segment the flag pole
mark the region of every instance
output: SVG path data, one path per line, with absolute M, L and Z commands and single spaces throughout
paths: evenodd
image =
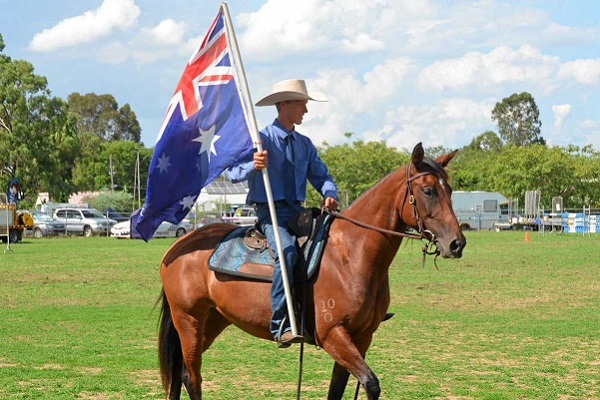
M 247 121 L 250 125 L 249 131 L 255 146 L 258 152 L 263 151 L 252 103 L 242 61 L 227 4 L 226 2 L 222 2 L 222 7 L 225 19 L 226 33 L 230 41 L 233 54 L 233 58 L 232 63 L 237 67 L 233 70 L 238 73 L 240 80 L 240 86 L 237 90 L 241 90 L 244 101 L 244 111 Z M 273 225 L 274 234 L 284 287 L 289 321 L 293 335 L 298 335 L 298 333 L 291 292 L 285 259 L 280 238 L 279 227 L 267 168 L 263 168 L 262 173 L 270 214 Z

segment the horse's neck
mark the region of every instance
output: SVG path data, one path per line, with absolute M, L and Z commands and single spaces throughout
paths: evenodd
M 346 209 L 342 213 L 343 215 L 374 227 L 400 232 L 405 232 L 406 224 L 402 220 L 400 211 L 406 191 L 404 169 L 400 169 L 385 177 L 374 186 L 359 197 Z M 377 279 L 376 275 L 387 274 L 387 270 L 399 248 L 402 238 L 397 236 L 382 233 L 350 223 L 345 223 L 343 229 L 339 230 L 338 234 L 344 237 L 344 242 L 353 248 L 351 252 L 362 260 L 355 265 L 370 265 L 376 268 L 372 279 Z M 356 253 L 357 249 L 363 249 Z
M 343 211 L 344 215 L 376 227 L 399 232 L 403 232 L 407 226 L 402 220 L 400 210 L 406 194 L 406 190 L 405 167 L 395 171 L 383 178 L 376 184 L 356 199 L 348 208 Z

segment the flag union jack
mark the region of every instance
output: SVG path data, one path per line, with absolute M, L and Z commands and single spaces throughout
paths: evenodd
M 253 150 L 252 143 L 235 80 L 234 68 L 231 59 L 222 10 L 221 9 L 201 44 L 190 58 L 176 87 L 160 129 L 150 166 L 145 203 L 134 228 L 146 240 L 150 239 L 162 221 L 178 223 L 189 213 L 202 188 L 219 175 L 233 163 Z

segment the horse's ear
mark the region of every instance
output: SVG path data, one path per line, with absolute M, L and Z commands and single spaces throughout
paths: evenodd
M 458 151 L 458 149 L 450 153 L 443 155 L 439 157 L 434 161 L 444 168 L 448 165 L 450 161 L 454 158 Z
M 414 166 L 418 169 L 423 160 L 424 154 L 424 152 L 421 141 L 414 148 L 412 152 L 412 162 Z

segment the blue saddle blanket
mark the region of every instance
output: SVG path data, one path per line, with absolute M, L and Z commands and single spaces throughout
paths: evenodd
M 211 256 L 208 263 L 211 270 L 230 275 L 265 281 L 271 281 L 274 259 L 272 253 L 268 248 L 260 250 L 248 248 L 244 242 L 244 238 L 250 228 L 246 227 L 238 227 L 224 237 Z M 304 266 L 306 271 L 306 278 L 310 278 L 316 270 L 321 258 L 326 242 L 329 227 L 333 218 L 329 213 L 323 219 L 322 223 L 315 223 L 312 234 L 301 248 L 300 259 L 296 267 Z

